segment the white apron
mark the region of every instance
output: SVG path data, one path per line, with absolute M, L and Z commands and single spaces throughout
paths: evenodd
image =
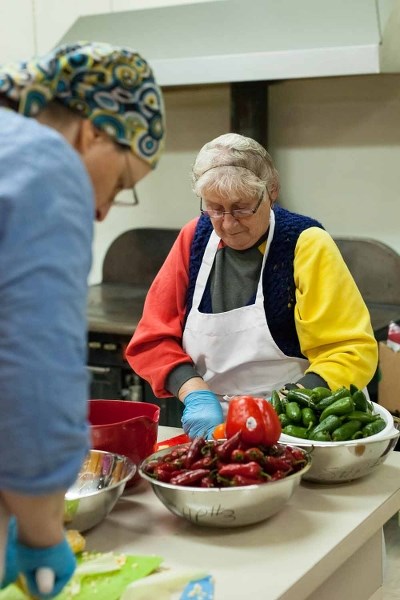
M 254 304 L 234 309 L 223 313 L 213 314 L 206 314 L 199 312 L 199 307 L 211 270 L 220 240 L 214 231 L 211 234 L 198 275 L 195 287 L 192 307 L 189 313 L 183 335 L 183 348 L 192 359 L 197 371 L 208 384 L 211 390 L 222 398 L 240 394 L 246 394 L 269 397 L 274 389 L 280 389 L 285 383 L 294 382 L 300 378 L 309 364 L 306 359 L 286 356 L 278 347 L 272 338 L 265 315 L 262 279 L 266 261 L 274 233 L 275 217 L 271 209 L 269 232 Z

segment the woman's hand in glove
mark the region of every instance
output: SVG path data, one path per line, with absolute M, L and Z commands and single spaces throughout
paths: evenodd
M 223 413 L 221 405 L 216 395 L 212 392 L 208 390 L 197 390 L 191 392 L 186 395 L 183 401 L 185 406 L 182 418 L 182 425 L 185 432 L 192 439 L 198 436 L 204 437 L 208 439 L 211 438 L 215 427 L 224 421 Z
M 25 576 L 27 585 L 31 594 L 39 599 L 52 598 L 59 594 L 73 575 L 76 565 L 76 559 L 65 537 L 61 542 L 53 546 L 45 548 L 30 547 L 16 541 L 16 556 L 18 571 Z M 49 593 L 43 589 L 42 585 L 38 584 L 36 577 L 38 570 L 46 568 L 53 572 L 54 576 L 54 585 L 50 587 Z
M 4 571 L 3 578 L 0 582 L 0 588 L 6 587 L 10 584 L 15 582 L 18 576 L 18 569 L 16 560 L 16 550 L 17 530 L 15 517 L 10 517 L 8 528 L 7 542 L 5 550 Z

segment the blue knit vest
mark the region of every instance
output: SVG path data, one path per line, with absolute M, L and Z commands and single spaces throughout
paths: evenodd
M 275 226 L 274 235 L 263 273 L 264 306 L 269 329 L 275 342 L 284 354 L 288 356 L 305 358 L 301 352 L 294 319 L 295 295 L 294 272 L 293 262 L 295 249 L 299 235 L 305 230 L 311 227 L 324 228 L 319 222 L 311 218 L 291 212 L 275 205 L 274 209 L 275 219 Z M 192 308 L 193 295 L 197 277 L 208 241 L 213 229 L 210 219 L 205 216 L 201 216 L 196 227 L 190 253 L 189 278 L 186 307 L 186 317 Z M 212 312 L 210 289 L 207 285 L 199 310 L 204 313 Z M 255 296 L 248 303 L 254 303 Z

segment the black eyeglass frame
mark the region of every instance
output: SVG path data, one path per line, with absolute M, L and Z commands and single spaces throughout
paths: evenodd
M 114 200 L 112 205 L 128 207 L 135 206 L 139 205 L 139 200 L 135 187 L 132 188 L 132 193 L 133 201 L 130 202 L 128 201 Z
M 201 214 L 209 217 L 215 219 L 222 219 L 224 215 L 229 214 L 237 220 L 241 218 L 244 218 L 252 216 L 257 212 L 264 198 L 265 189 L 261 194 L 260 198 L 256 205 L 253 209 L 233 209 L 229 211 L 206 210 L 202 209 L 202 197 L 200 197 L 200 210 Z M 218 213 L 213 215 L 209 213 Z
M 134 185 L 132 188 L 132 193 L 133 201 L 131 202 L 127 202 L 119 200 L 115 200 L 113 201 L 113 205 L 120 206 L 137 206 L 139 203 L 139 199 Z M 128 153 L 131 150 L 127 150 L 123 149 L 126 162 L 128 172 L 131 172 L 131 167 L 129 163 L 128 157 Z

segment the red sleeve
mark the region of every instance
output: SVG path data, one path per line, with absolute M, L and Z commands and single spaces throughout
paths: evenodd
M 172 396 L 164 387 L 167 378 L 172 369 L 180 364 L 187 363 L 193 364 L 191 358 L 183 351 L 182 346 L 183 325 L 186 308 L 186 297 L 188 281 L 190 250 L 198 217 L 184 226 L 159 272 L 155 278 L 148 292 L 144 306 L 142 317 L 127 348 L 126 355 L 127 360 L 134 371 L 149 383 L 156 397 L 162 398 Z

